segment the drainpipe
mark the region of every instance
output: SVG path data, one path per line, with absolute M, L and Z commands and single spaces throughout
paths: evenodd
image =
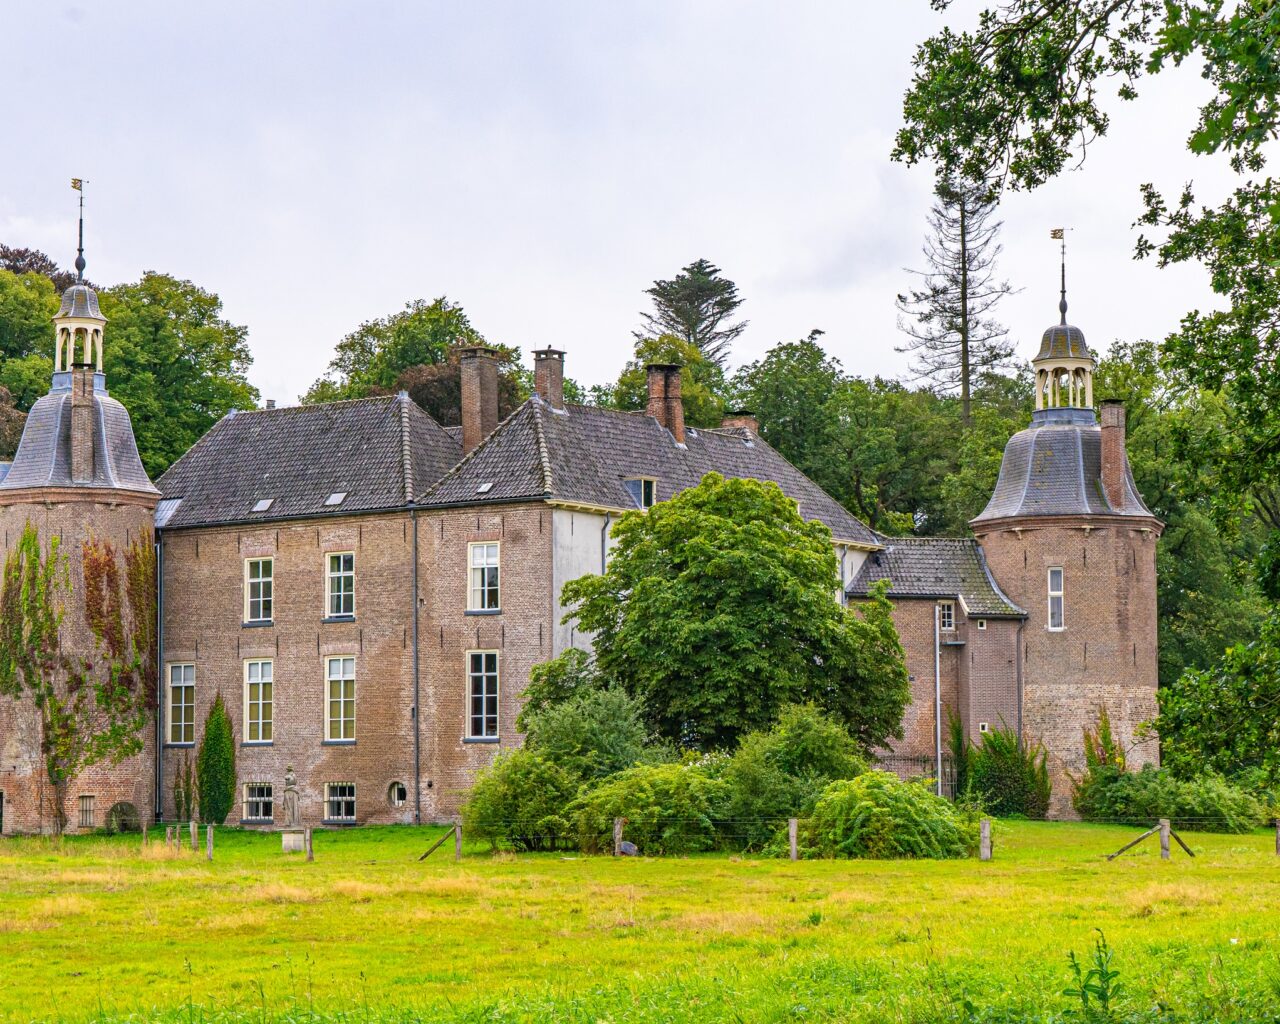
M 1026 624 L 1025 619 L 1020 622 L 1016 633 L 1015 646 L 1017 701 L 1017 739 L 1020 750 L 1023 745 L 1023 661 L 1024 657 L 1023 644 L 1023 632 Z
M 611 512 L 606 512 L 605 517 L 605 521 L 601 533 L 601 574 L 603 575 L 607 569 L 607 538 L 611 523 Z
M 935 603 L 934 640 L 935 696 L 935 733 L 937 776 L 937 794 L 940 798 L 943 794 L 942 728 L 941 717 L 942 704 L 940 670 L 940 604 Z
M 155 730 L 156 741 L 154 811 L 154 821 L 160 821 L 163 817 L 163 764 L 165 704 L 164 699 L 164 679 L 165 673 L 164 650 L 164 583 L 162 538 L 160 531 L 156 529 L 154 542 L 155 552 L 157 591 L 156 622 L 157 648 L 156 706 L 157 710 Z
M 416 508 L 410 507 L 410 515 L 413 535 L 412 548 L 412 667 L 413 691 L 412 722 L 413 726 L 414 816 L 414 824 L 421 824 L 420 733 L 420 716 L 419 712 L 420 690 L 419 629 L 419 538 Z

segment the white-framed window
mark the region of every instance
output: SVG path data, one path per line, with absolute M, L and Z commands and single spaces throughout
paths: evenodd
M 326 554 L 326 591 L 327 597 L 326 616 L 331 618 L 355 616 L 355 593 L 354 552 L 337 552 Z
M 955 621 L 954 602 L 948 601 L 939 602 L 939 615 L 940 629 L 943 631 L 954 631 L 955 627 Z
M 356 817 L 356 788 L 354 783 L 326 783 L 325 788 L 325 810 L 326 820 L 335 821 L 354 821 Z
M 401 807 L 407 802 L 408 794 L 406 785 L 402 782 L 395 781 L 391 783 L 388 789 L 388 801 L 391 807 Z
M 83 829 L 95 827 L 95 795 L 81 795 L 78 799 L 78 826 Z
M 168 707 L 168 730 L 167 739 L 170 744 L 181 745 L 194 744 L 195 698 L 195 666 L 191 664 L 171 664 L 168 668 L 169 678 Z
M 273 736 L 273 662 L 269 660 L 251 660 L 245 662 L 245 688 L 244 743 L 272 743 Z
M 245 821 L 274 821 L 273 798 L 273 785 L 269 783 L 247 783 L 244 787 L 244 795 L 243 816 Z
M 326 741 L 355 741 L 355 686 L 355 656 L 338 656 L 326 658 Z
M 1064 608 L 1064 572 L 1062 567 L 1049 567 L 1048 572 L 1048 629 L 1055 631 L 1065 629 Z
M 270 622 L 273 618 L 273 558 L 252 558 L 245 560 L 245 621 L 253 623 Z
M 500 608 L 500 546 L 498 542 L 483 542 L 469 544 L 470 584 L 468 610 L 496 610 Z
M 977 619 L 977 630 L 987 630 L 987 619 Z
M 647 509 L 652 507 L 656 502 L 656 479 L 639 477 L 626 480 L 625 484 L 633 499 L 640 508 Z
M 496 739 L 498 735 L 498 706 L 499 688 L 498 651 L 469 651 L 467 656 L 468 716 L 468 737 L 479 739 Z
M 978 723 L 978 729 L 979 733 L 984 734 L 989 733 L 989 723 L 984 721 Z

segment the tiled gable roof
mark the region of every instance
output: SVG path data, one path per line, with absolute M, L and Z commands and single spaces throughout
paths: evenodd
M 706 473 L 716 471 L 727 477 L 760 479 L 778 483 L 786 494 L 796 500 L 803 518 L 824 521 L 836 539 L 872 546 L 878 544 L 875 534 L 761 439 L 743 429 L 687 430 L 685 445 L 678 445 L 667 430 L 649 415 L 574 405 L 556 411 L 536 396 L 520 407 L 458 466 L 420 499 L 425 506 L 437 506 L 525 498 L 543 498 L 619 510 L 636 508 L 636 502 L 625 481 L 643 476 L 657 480 L 657 500 L 667 500 L 679 491 L 698 484 Z
M 1023 617 L 1026 613 L 1003 594 L 990 572 L 979 544 L 973 539 L 896 537 L 883 539 L 884 549 L 870 554 L 845 592 L 851 597 L 866 597 L 873 583 L 886 579 L 891 581 L 890 598 L 960 598 L 970 615 L 988 617 Z
M 430 486 L 460 459 L 460 444 L 405 395 L 351 401 L 233 413 L 222 419 L 161 477 L 159 484 L 168 511 L 167 528 L 259 521 L 328 514 L 337 515 L 404 507 L 418 491 Z M 327 498 L 345 494 L 336 504 L 326 505 Z M 270 505 L 255 513 L 254 507 L 270 499 Z

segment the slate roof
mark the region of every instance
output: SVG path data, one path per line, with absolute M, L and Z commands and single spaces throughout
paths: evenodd
M 1092 354 L 1086 342 L 1084 334 L 1079 328 L 1064 323 L 1052 326 L 1043 333 L 1041 347 L 1035 359 L 1036 361 L 1048 358 L 1092 358 Z
M 1014 435 L 1006 445 L 996 487 L 985 510 L 971 522 L 980 523 L 1012 517 L 1063 515 L 1110 515 L 1153 517 L 1136 489 L 1127 461 L 1125 467 L 1125 500 L 1117 507 L 1111 507 L 1101 482 L 1101 432 L 1092 410 L 1070 409 L 1048 409 L 1035 411 L 1031 427 Z
M 891 580 L 890 598 L 959 599 L 969 616 L 994 618 L 1003 617 L 1024 617 L 1028 614 L 1005 596 L 991 574 L 979 543 L 972 539 L 895 537 L 883 538 L 884 550 L 870 553 L 845 592 L 853 598 L 867 596 L 873 583 L 883 579 Z
M 71 471 L 71 414 L 72 394 L 69 386 L 59 386 L 36 401 L 28 415 L 19 446 L 8 472 L 0 483 L 0 489 L 51 487 L 108 488 L 153 494 L 157 493 L 141 462 L 128 413 L 124 406 L 107 394 L 99 374 L 93 397 L 93 418 L 95 461 L 93 477 L 89 482 L 73 482 Z M 69 373 L 55 376 L 69 378 Z
M 168 529 L 218 524 L 264 521 L 305 516 L 337 515 L 405 507 L 417 492 L 437 481 L 461 456 L 461 445 L 404 394 L 325 404 L 232 413 L 222 419 L 161 477 L 163 525 Z M 346 493 L 338 504 L 325 505 L 329 495 Z M 254 513 L 254 506 L 269 498 L 271 506 Z
M 62 296 L 58 317 L 64 317 L 68 316 L 86 318 L 105 319 L 100 312 L 98 298 L 95 291 L 87 285 L 81 284 L 75 284 L 65 290 Z
M 556 411 L 535 395 L 520 407 L 448 475 L 423 493 L 421 501 L 426 507 L 530 498 L 541 498 L 621 510 L 636 508 L 638 503 L 624 483 L 628 478 L 647 477 L 656 479 L 658 501 L 699 483 L 712 470 L 732 478 L 752 478 L 776 482 L 798 505 L 803 518 L 823 521 L 838 540 L 873 546 L 880 543 L 873 532 L 756 435 L 742 429 L 687 430 L 685 446 L 677 445 L 671 434 L 649 415 L 574 405 Z

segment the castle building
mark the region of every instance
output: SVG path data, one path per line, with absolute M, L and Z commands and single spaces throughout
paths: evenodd
M 1002 722 L 1046 743 L 1055 773 L 1057 813 L 1069 813 L 1062 778 L 1080 764 L 1081 730 L 1106 705 L 1123 738 L 1155 710 L 1155 549 L 1160 527 L 1134 489 L 1125 458 L 1123 409 L 1104 403 L 1101 428 L 1090 406 L 1093 360 L 1079 330 L 1051 327 L 1037 360 L 1037 408 L 1030 428 L 1010 440 L 993 498 L 965 540 L 880 537 L 760 439 L 750 415 L 730 417 L 718 430 L 685 425 L 678 366 L 649 366 L 647 409 L 631 414 L 564 402 L 562 352 L 535 352 L 535 394 L 500 423 L 496 353 L 478 346 L 462 355 L 462 426 L 445 429 L 404 395 L 229 413 L 152 485 L 139 461 L 127 413 L 108 396 L 102 371 L 103 321 L 91 288 L 77 284 L 55 319 L 57 364 L 50 393 L 33 407 L 17 456 L 0 485 L 0 520 L 7 558 L 28 523 L 65 545 L 105 538 L 121 548 L 154 543 L 157 619 L 155 716 L 143 750 L 119 764 L 94 766 L 66 785 L 70 829 L 100 827 L 105 807 L 128 800 L 149 820 L 175 817 L 174 784 L 191 762 L 209 707 L 220 693 L 235 725 L 240 801 L 230 820 L 267 828 L 283 819 L 278 807 L 287 768 L 298 775 L 302 820 L 310 825 L 432 821 L 455 816 L 476 771 L 522 740 L 514 724 L 531 667 L 590 641 L 563 620 L 559 595 L 566 580 L 603 570 L 617 517 L 671 497 L 711 472 L 773 481 L 833 534 L 845 600 L 857 601 L 877 579 L 889 579 L 914 691 L 903 738 L 885 758 L 934 758 L 944 708 L 955 708 L 974 737 Z M 41 782 L 40 738 L 24 703 L 0 696 L 0 831 L 49 830 L 53 821 Z M 72 608 L 64 624 L 63 643 L 91 651 L 95 642 Z

